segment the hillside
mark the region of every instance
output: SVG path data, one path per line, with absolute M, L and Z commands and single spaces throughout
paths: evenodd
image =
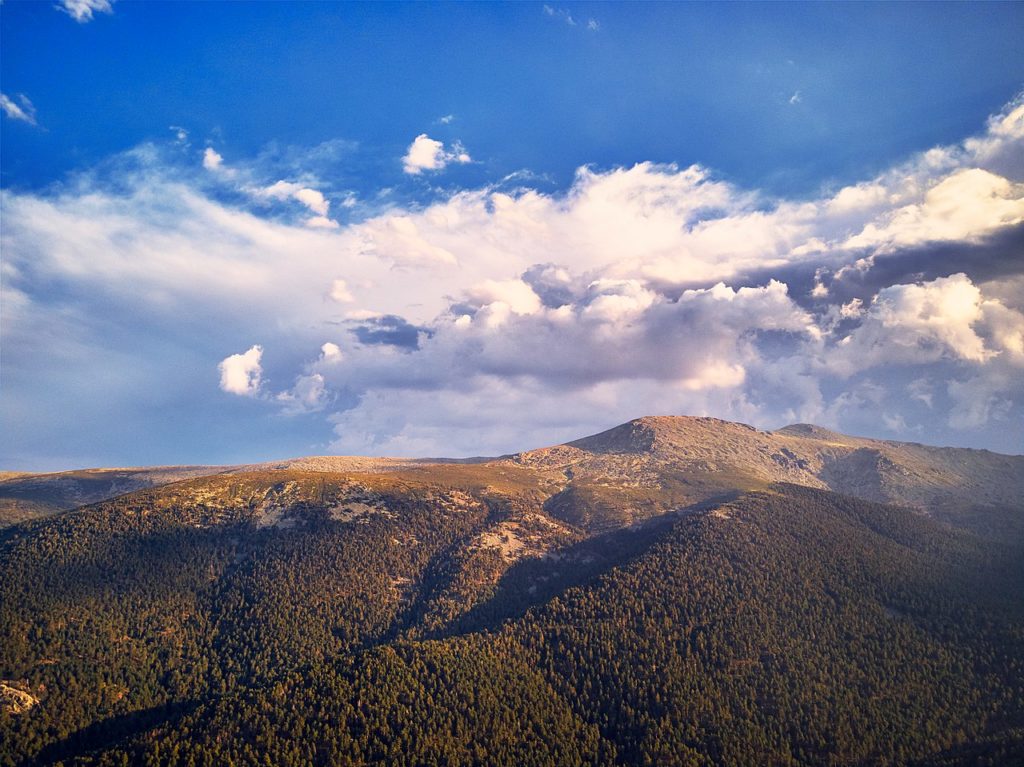
M 1024 456 L 852 437 L 807 424 L 796 424 L 771 432 L 713 418 L 662 416 L 637 419 L 599 434 L 554 447 L 531 450 L 510 456 L 461 460 L 373 458 L 349 456 L 314 456 L 232 467 L 185 466 L 126 469 L 92 469 L 50 474 L 15 474 L 0 481 L 0 526 L 43 516 L 112 498 L 133 491 L 216 474 L 238 475 L 288 470 L 332 474 L 400 473 L 412 476 L 434 476 L 441 481 L 477 473 L 509 471 L 509 465 L 532 470 L 531 482 L 543 492 L 557 484 L 565 495 L 549 499 L 553 508 L 599 507 L 606 502 L 618 510 L 607 523 L 595 520 L 594 525 L 614 527 L 632 516 L 643 516 L 686 503 L 698 503 L 732 491 L 755 489 L 777 481 L 830 490 L 874 501 L 911 506 L 953 522 L 990 524 L 993 519 L 976 519 L 976 512 L 1013 510 L 1024 496 Z
M 43 474 L 16 472 L 0 472 L 0 527 L 46 516 L 104 500 L 139 489 L 158 486 L 188 478 L 212 474 L 224 470 L 219 467 L 195 466 L 92 469 Z
M 898 503 L 947 516 L 976 507 L 1002 508 L 1016 506 L 1024 496 L 1024 457 L 961 448 L 938 448 L 916 444 L 851 437 L 806 424 L 794 425 L 769 433 L 745 425 L 708 418 L 674 417 L 647 417 L 562 446 L 519 454 L 511 459 L 522 464 L 572 472 L 574 479 L 592 477 L 599 482 L 610 477 L 644 486 L 662 484 L 668 470 L 697 485 L 719 484 L 724 487 L 784 482 L 825 489 L 884 503 Z
M 34 706 L 0 709 L 0 765 L 31 764 L 614 764 L 1005 764 L 1024 751 L 1024 457 L 850 438 L 801 424 L 770 433 L 711 418 L 645 418 L 564 445 L 495 458 L 454 461 L 322 457 L 218 469 L 154 470 L 127 478 L 142 483 L 101 501 L 7 527 L 0 537 L 0 677 Z M 63 475 L 13 479 L 40 493 Z

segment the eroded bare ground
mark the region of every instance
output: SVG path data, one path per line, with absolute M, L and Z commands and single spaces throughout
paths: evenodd
M 8 681 L 0 681 L 0 709 L 16 715 L 25 713 L 39 703 L 38 699 L 24 688 L 24 684 Z

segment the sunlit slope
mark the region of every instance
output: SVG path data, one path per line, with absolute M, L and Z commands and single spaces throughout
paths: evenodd
M 645 417 L 569 444 L 517 454 L 511 462 L 563 473 L 567 487 L 577 495 L 614 495 L 618 508 L 642 505 L 644 497 L 658 490 L 669 491 L 673 498 L 697 502 L 728 491 L 754 489 L 776 481 L 830 490 L 874 501 L 907 505 L 939 515 L 949 521 L 980 524 L 987 509 L 1001 518 L 1014 510 L 1024 510 L 1024 456 L 1009 456 L 981 450 L 946 448 L 851 437 L 808 425 L 796 425 L 768 433 L 746 425 L 709 418 L 677 417 Z
M 1024 503 L 1024 456 L 852 437 L 807 424 L 797 424 L 772 432 L 713 418 L 666 416 L 637 419 L 599 434 L 565 444 L 492 459 L 451 460 L 316 456 L 234 467 L 160 467 L 149 469 L 100 469 L 40 475 L 18 475 L 0 481 L 0 525 L 51 514 L 137 490 L 203 476 L 266 477 L 270 488 L 278 482 L 269 478 L 282 471 L 340 475 L 395 475 L 412 482 L 526 493 L 554 517 L 593 530 L 611 529 L 666 512 L 779 482 L 832 490 L 874 501 L 907 505 L 959 524 L 1001 531 Z M 188 485 L 202 496 L 204 484 Z

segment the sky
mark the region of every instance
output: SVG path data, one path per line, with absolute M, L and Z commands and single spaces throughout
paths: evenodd
M 709 415 L 771 429 L 799 421 L 878 438 L 1024 453 L 1024 46 L 1024 3 L 719 3 L 193 3 L 3 0 L 0 11 L 0 468 L 13 470 L 169 464 L 234 464 L 313 454 L 444 456 L 494 455 L 562 442 L 647 414 Z

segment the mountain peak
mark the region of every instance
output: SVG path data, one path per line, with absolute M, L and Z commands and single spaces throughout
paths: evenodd
M 673 415 L 669 416 L 644 416 L 591 436 L 567 443 L 571 447 L 594 453 L 648 453 L 674 449 L 714 435 L 718 436 L 733 432 L 748 434 L 758 430 L 749 425 L 710 417 Z
M 776 434 L 814 439 L 833 442 L 839 442 L 849 440 L 847 436 L 830 430 L 823 427 L 808 423 L 796 423 L 785 426 L 773 432 Z

